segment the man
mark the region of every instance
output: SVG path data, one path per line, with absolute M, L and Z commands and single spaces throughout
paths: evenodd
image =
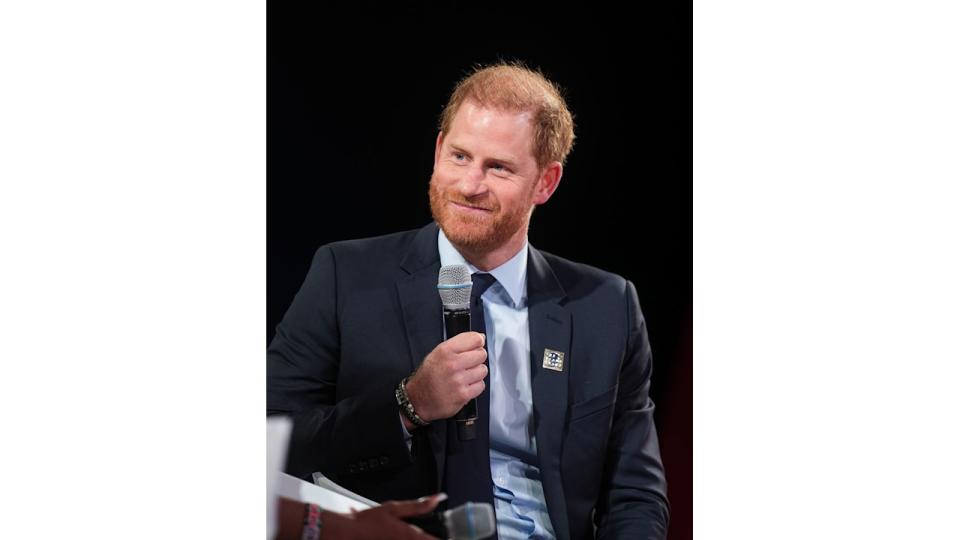
M 495 505 L 499 538 L 664 538 L 669 511 L 649 392 L 652 364 L 645 325 L 634 286 L 621 277 L 535 250 L 526 240 L 533 207 L 547 202 L 557 188 L 574 138 L 572 117 L 556 87 L 541 75 L 518 65 L 501 64 L 481 69 L 459 83 L 443 112 L 428 195 L 435 222 L 421 229 L 370 239 L 335 243 L 318 249 L 309 273 L 268 349 L 268 412 L 296 416 L 287 471 L 305 477 L 317 469 L 347 487 L 374 499 L 413 499 L 441 490 L 450 494 L 450 508 L 464 501 L 488 501 Z M 474 275 L 473 330 L 445 339 L 437 282 L 440 266 L 465 263 Z M 479 407 L 476 441 L 459 440 L 452 417 L 473 398 Z

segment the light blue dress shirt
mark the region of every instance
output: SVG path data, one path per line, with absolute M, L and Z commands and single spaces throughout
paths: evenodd
M 554 539 L 555 535 L 547 510 L 541 480 L 534 430 L 526 279 L 528 252 L 527 241 L 513 258 L 489 272 L 498 280 L 482 296 L 483 300 L 490 375 L 490 463 L 496 509 L 498 537 L 502 540 Z M 440 230 L 438 242 L 441 265 L 466 264 L 474 273 L 478 270 L 463 257 Z

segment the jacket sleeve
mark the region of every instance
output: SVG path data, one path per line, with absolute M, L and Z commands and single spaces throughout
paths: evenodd
M 360 394 L 338 399 L 337 384 L 341 358 L 338 307 L 338 269 L 334 250 L 327 245 L 317 251 L 305 281 L 279 325 L 267 352 L 267 413 L 290 415 L 294 420 L 286 468 L 289 474 L 304 478 L 316 471 L 332 476 L 388 470 L 410 464 L 412 460 L 405 441 L 392 381 L 371 384 Z
M 622 539 L 641 540 L 666 538 L 669 516 L 665 477 L 654 422 L 654 405 L 649 396 L 652 367 L 652 358 L 645 324 L 634 285 L 626 280 L 626 313 L 629 329 L 624 360 L 622 365 L 604 470 L 603 483 L 594 519 L 599 540 Z

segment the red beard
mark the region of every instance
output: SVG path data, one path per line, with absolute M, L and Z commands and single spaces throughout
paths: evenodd
M 430 207 L 433 217 L 449 240 L 459 248 L 480 253 L 488 253 L 504 245 L 519 229 L 526 229 L 532 204 L 519 205 L 512 211 L 504 212 L 500 204 L 492 195 L 482 200 L 470 201 L 464 199 L 456 192 L 441 192 L 432 179 L 429 190 Z M 490 210 L 486 213 L 465 213 L 451 206 L 452 202 Z M 532 198 L 532 192 L 527 199 Z

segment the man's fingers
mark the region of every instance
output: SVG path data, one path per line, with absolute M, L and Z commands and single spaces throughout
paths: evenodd
M 465 381 L 468 385 L 476 383 L 478 381 L 483 381 L 487 374 L 488 370 L 485 364 L 482 363 L 466 370 L 465 371 Z
M 467 393 L 465 399 L 468 400 L 473 399 L 477 397 L 484 391 L 485 384 L 482 378 L 476 382 L 466 387 L 466 391 Z
M 487 352 L 483 349 L 465 351 L 458 354 L 453 365 L 454 369 L 464 370 L 476 367 L 477 365 L 481 365 L 487 360 Z
M 485 342 L 485 335 L 477 332 L 470 331 L 459 334 L 447 340 L 446 342 L 451 351 L 455 353 L 459 353 L 477 349 L 483 349 Z

